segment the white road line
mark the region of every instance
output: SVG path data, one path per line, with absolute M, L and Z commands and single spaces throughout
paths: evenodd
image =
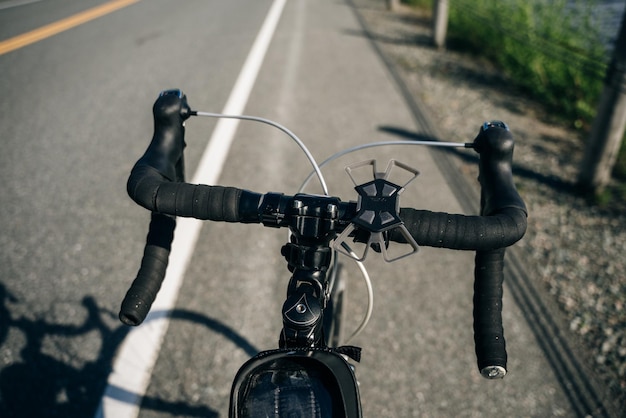
M 157 359 L 161 344 L 169 323 L 169 314 L 174 307 L 185 272 L 193 253 L 202 223 L 195 219 L 179 218 L 165 280 L 152 309 L 144 324 L 132 330 L 127 336 L 121 346 L 108 379 L 108 383 L 95 416 L 97 418 L 133 418 L 138 416 L 140 403 L 149 383 L 152 370 Z M 242 114 L 283 10 L 286 0 L 274 0 L 243 67 L 222 113 L 227 114 Z M 216 184 L 220 174 L 238 125 L 238 120 L 220 119 L 213 133 L 195 174 L 192 183 Z
M 2 3 L 0 3 L 0 10 L 21 6 L 42 1 L 43 0 L 15 0 L 11 1 L 7 1 Z

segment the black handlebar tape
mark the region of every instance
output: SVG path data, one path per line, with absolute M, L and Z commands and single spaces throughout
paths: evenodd
M 525 211 L 514 207 L 508 207 L 491 216 L 470 216 L 404 208 L 400 209 L 400 216 L 409 233 L 419 245 L 460 250 L 490 250 L 510 246 L 522 238 L 526 230 L 527 220 Z M 406 242 L 402 234 L 393 229 L 390 234 L 390 239 L 399 242 Z
M 184 183 L 163 183 L 156 194 L 155 199 L 155 208 L 158 212 L 174 214 L 177 216 L 188 217 L 205 220 L 229 222 L 256 223 L 260 222 L 258 210 L 258 205 L 262 198 L 260 194 L 237 188 L 231 187 L 200 185 L 195 185 Z
M 475 259 L 475 275 L 473 304 L 475 350 L 477 359 L 477 364 L 481 374 L 488 379 L 503 378 L 506 373 L 507 355 L 502 320 L 503 273 L 505 248 L 488 251 L 477 251 Z
M 142 323 L 149 311 L 151 306 L 155 299 L 165 276 L 174 231 L 176 223 L 174 219 L 165 215 L 153 213 L 151 219 L 148 235 L 140 268 L 136 278 L 131 285 L 122 303 L 118 318 L 126 325 L 136 326 Z
M 127 183 L 127 190 L 129 195 L 137 204 L 151 211 L 174 216 L 191 217 L 203 220 L 249 223 L 260 223 L 259 205 L 263 195 L 245 190 L 231 187 L 201 185 L 197 185 L 180 182 L 169 182 L 161 173 L 151 166 L 138 162 L 133 169 Z
M 477 253 L 475 260 L 474 304 L 474 334 L 478 368 L 483 376 L 491 379 L 505 377 L 507 356 L 502 323 L 502 290 L 505 248 Z M 509 208 L 515 208 L 527 214 L 525 205 L 514 185 L 512 173 L 512 162 L 514 147 L 514 139 L 507 126 L 501 122 L 484 123 L 474 141 L 474 149 L 480 154 L 479 169 L 479 181 L 481 185 L 481 215 L 491 217 Z
M 184 174 L 183 151 L 185 147 L 184 137 L 185 133 L 184 122 L 192 113 L 185 96 L 179 89 L 162 92 L 153 105 L 154 133 L 150 144 L 144 155 L 137 161 L 128 180 L 127 189 L 129 196 L 138 204 L 151 211 L 175 216 L 192 217 L 205 220 L 236 222 L 259 222 L 258 206 L 262 195 L 238 189 L 218 186 L 196 185 L 184 183 Z

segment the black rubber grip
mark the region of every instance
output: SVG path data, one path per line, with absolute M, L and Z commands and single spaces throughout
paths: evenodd
M 149 311 L 151 306 L 155 299 L 165 276 L 174 231 L 176 223 L 174 219 L 165 215 L 153 213 L 151 219 L 148 235 L 140 268 L 136 278 L 131 285 L 122 303 L 118 318 L 126 325 L 136 326 L 142 323 Z
M 473 314 L 474 318 L 474 337 L 478 368 L 483 376 L 487 378 L 502 378 L 506 373 L 507 356 L 502 321 L 503 272 L 505 248 L 487 251 L 477 251 L 475 259 L 474 304 Z

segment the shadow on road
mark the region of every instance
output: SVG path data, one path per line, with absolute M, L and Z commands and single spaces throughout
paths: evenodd
M 117 314 L 101 308 L 93 297 L 87 295 L 82 302 L 82 306 L 87 312 L 87 319 L 81 325 L 67 325 L 50 322 L 47 318 L 33 320 L 21 318 L 13 318 L 6 302 L 19 303 L 0 282 L 0 351 L 10 334 L 17 330 L 23 334 L 25 343 L 19 354 L 20 361 L 10 364 L 0 371 L 0 418 L 29 417 L 90 417 L 95 414 L 106 385 L 116 351 L 131 329 L 123 325 L 115 326 L 107 325 Z M 71 365 L 48 354 L 44 348 L 44 340 L 52 336 L 73 337 L 84 336 L 95 331 L 102 344 L 95 360 L 78 367 Z M 226 325 L 199 313 L 185 310 L 174 310 L 170 318 L 191 322 L 202 326 L 231 340 L 233 344 L 251 356 L 259 352 L 250 342 Z M 142 408 L 193 417 L 218 417 L 217 413 L 208 406 L 191 405 L 185 402 L 173 402 L 147 396 L 142 402 Z

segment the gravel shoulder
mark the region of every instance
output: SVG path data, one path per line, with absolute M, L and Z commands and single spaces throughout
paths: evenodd
M 626 211 L 623 203 L 615 203 L 609 208 L 601 208 L 590 204 L 576 193 L 575 182 L 584 150 L 584 139 L 579 132 L 568 128 L 543 109 L 541 104 L 525 98 L 523 92 L 516 91 L 495 68 L 475 57 L 452 51 L 439 51 L 431 46 L 431 20 L 407 8 L 392 12 L 387 11 L 382 0 L 351 0 L 369 27 L 370 35 L 397 70 L 411 94 L 424 105 L 429 118 L 446 141 L 469 141 L 475 136 L 481 123 L 486 120 L 503 120 L 508 124 L 516 138 L 514 173 L 519 191 L 527 203 L 529 214 L 528 232 L 518 246 L 523 255 L 530 278 L 553 307 L 565 334 L 581 353 L 587 368 L 592 371 L 622 411 L 626 409 L 626 258 Z M 455 160 L 460 170 L 470 175 L 476 175 L 475 162 L 459 158 Z M 388 132 L 407 137 L 420 133 L 399 132 L 390 127 Z

